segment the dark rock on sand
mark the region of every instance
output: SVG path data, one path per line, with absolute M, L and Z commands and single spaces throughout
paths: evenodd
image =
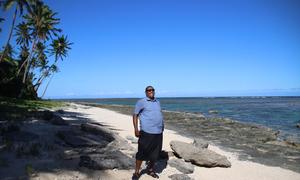
M 168 161 L 168 164 L 172 167 L 174 167 L 181 172 L 185 174 L 189 174 L 194 172 L 194 166 L 192 164 L 184 162 L 182 159 L 179 159 L 175 158 L 177 159 L 172 159 Z
M 68 122 L 63 119 L 63 118 L 59 116 L 54 114 L 50 120 L 49 121 L 51 124 L 56 125 L 68 125 Z
M 15 131 L 19 131 L 20 129 L 19 125 L 18 125 L 14 123 L 1 122 L 0 125 L 0 135 L 2 135 L 6 133 L 14 132 Z
M 194 139 L 193 144 L 195 146 L 199 148 L 208 148 L 208 144 L 209 146 L 208 142 L 202 139 L 196 138 L 198 139 Z
M 40 111 L 38 115 L 41 119 L 48 121 L 52 119 L 54 115 L 54 112 L 47 110 L 43 111 Z
M 118 169 L 132 169 L 134 166 L 134 159 L 127 156 L 121 152 L 119 151 L 106 151 L 101 154 L 99 153 L 100 154 L 85 155 L 81 156 L 80 159 L 79 166 L 84 167 L 86 167 L 90 169 L 98 170 L 113 169 L 117 168 Z
M 138 143 L 138 139 L 132 136 L 126 136 L 126 139 L 130 141 L 132 142 L 130 143 L 137 144 Z
M 210 150 L 196 147 L 192 144 L 187 143 L 178 141 L 172 141 L 171 140 L 170 145 L 172 149 L 175 153 L 178 156 L 182 158 L 186 161 L 190 162 L 196 165 L 206 167 L 231 167 L 231 163 L 228 161 L 226 157 L 216 153 Z
M 81 124 L 81 130 L 86 132 L 98 135 L 101 135 L 101 137 L 106 139 L 108 142 L 109 140 L 109 142 L 114 140 L 115 138 L 114 139 L 114 134 L 106 128 L 103 127 L 98 125 L 87 123 L 83 124 Z
M 191 178 L 185 174 L 174 174 L 167 177 L 171 178 L 173 180 L 192 180 L 192 178 Z
M 60 109 L 56 111 L 57 113 L 61 114 L 65 114 L 65 111 L 61 109 Z
M 298 128 L 300 128 L 300 123 L 299 123 L 295 126 Z
M 5 134 L 4 139 L 8 140 L 6 141 L 15 142 L 29 142 L 34 140 L 38 138 L 39 136 L 36 134 L 31 132 L 25 131 L 15 131 Z
M 107 139 L 100 136 L 96 136 L 80 132 L 81 131 L 69 130 L 60 130 L 62 131 L 58 131 L 56 135 L 61 139 L 67 144 L 73 147 L 87 147 L 94 146 L 101 147 L 105 147 L 109 142 Z
M 68 125 L 68 122 L 63 119 L 63 118 L 51 111 L 47 110 L 43 111 L 39 111 L 35 112 L 35 118 L 36 118 L 47 121 L 54 125 Z

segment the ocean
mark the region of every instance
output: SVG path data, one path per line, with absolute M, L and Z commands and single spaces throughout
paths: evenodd
M 159 98 L 163 110 L 174 111 L 197 113 L 201 113 L 209 117 L 214 117 L 214 116 L 226 118 L 242 122 L 260 125 L 280 131 L 280 138 L 300 142 L 300 128 L 295 127 L 300 121 L 300 97 L 191 97 L 185 98 L 178 97 L 180 98 Z M 108 99 L 69 99 L 69 101 L 77 102 L 76 101 L 100 104 L 109 105 L 125 105 L 134 106 L 138 98 L 110 98 Z

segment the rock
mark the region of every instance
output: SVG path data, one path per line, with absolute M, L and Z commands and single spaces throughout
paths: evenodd
M 0 135 L 4 135 L 3 134 L 12 132 L 19 131 L 20 129 L 19 125 L 18 125 L 14 123 L 10 123 L 4 122 L 6 123 L 0 123 Z
M 130 141 L 131 141 L 135 138 L 132 136 L 128 136 L 130 135 L 126 136 L 126 139 Z
M 50 118 L 49 122 L 54 125 L 68 125 L 68 122 L 64 120 L 64 119 L 57 115 L 53 114 L 51 120 Z
M 187 143 L 178 141 L 171 141 L 170 144 L 171 148 L 177 156 L 178 156 L 184 159 L 184 160 L 196 165 L 206 167 L 231 167 L 231 163 L 228 161 L 226 157 L 216 153 L 210 150 L 196 147 L 192 144 Z
M 299 123 L 295 126 L 298 128 L 300 128 L 300 123 Z
M 38 111 L 34 113 L 34 118 L 36 118 L 44 120 L 49 122 L 54 125 L 68 125 L 68 122 L 63 119 L 63 118 L 51 111 L 47 110 L 43 111 Z
M 173 180 L 191 180 L 193 179 L 188 176 L 189 175 L 183 174 L 174 174 L 167 177 L 171 178 Z
M 172 167 L 174 167 L 181 172 L 185 174 L 189 174 L 194 172 L 194 166 L 192 164 L 184 162 L 183 160 L 179 159 L 172 159 L 168 161 L 168 164 Z
M 137 144 L 138 143 L 138 139 L 132 136 L 126 136 L 126 139 L 130 141 L 132 142 L 130 143 Z
M 83 133 L 75 131 L 76 130 L 63 130 L 58 132 L 55 134 L 67 144 L 73 147 L 87 147 L 94 146 L 101 147 L 105 147 L 109 142 L 107 139 L 100 136 L 96 136 Z
M 133 144 L 138 144 L 138 139 L 135 139 L 130 142 Z
M 86 156 L 80 156 L 80 160 L 79 165 L 81 167 L 86 167 L 90 169 L 98 169 L 101 167 L 95 162 L 97 161 L 92 160 L 89 156 L 85 155 Z
M 40 155 L 41 151 L 41 145 L 42 147 L 41 143 L 37 142 L 28 142 L 24 143 L 25 142 L 21 143 L 14 143 L 14 148 L 16 152 L 16 156 L 18 157 L 29 156 L 36 156 Z
M 35 134 L 31 132 L 25 131 L 15 131 L 5 134 L 4 139 L 11 142 L 30 142 L 37 139 L 38 137 L 39 139 L 39 135 Z
M 216 110 L 209 110 L 208 112 L 211 114 L 218 114 L 218 111 Z
M 104 151 L 106 152 L 96 154 L 88 155 L 90 156 L 85 155 L 81 156 L 80 159 L 79 166 L 84 167 L 95 170 L 117 169 L 131 169 L 133 168 L 135 164 L 135 160 L 132 158 L 127 157 L 126 155 L 119 151 Z
M 55 114 L 51 111 L 47 110 L 39 112 L 43 114 L 40 115 L 43 117 L 40 117 L 44 120 L 48 121 L 52 119 L 54 115 Z
M 193 143 L 196 147 L 201 148 L 208 148 L 208 142 L 203 140 L 204 139 L 201 139 L 197 138 L 199 139 L 194 139 Z
M 56 112 L 60 114 L 64 114 L 66 112 L 64 110 L 60 109 L 56 111 Z
M 105 128 L 94 124 L 86 123 L 85 124 L 81 124 L 81 130 L 87 132 L 94 134 L 100 135 L 108 141 L 110 142 L 114 140 L 115 139 L 114 136 L 113 132 L 112 132 L 107 129 L 105 129 Z

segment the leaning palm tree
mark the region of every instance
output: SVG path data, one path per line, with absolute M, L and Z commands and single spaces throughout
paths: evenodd
M 53 40 L 51 45 L 50 45 L 52 48 L 50 50 L 51 55 L 54 55 L 55 57 L 55 61 L 56 63 L 59 59 L 63 60 L 67 55 L 68 50 L 72 49 L 71 48 L 70 46 L 74 43 L 70 43 L 66 36 L 63 35 L 57 38 L 58 39 Z
M 36 82 L 34 86 L 36 92 L 38 90 L 39 86 L 40 86 L 42 81 L 47 77 L 48 77 L 48 71 L 49 73 L 48 67 L 49 69 L 48 63 L 49 63 L 47 59 L 48 59 L 46 53 L 48 53 L 47 49 L 46 51 L 46 46 L 42 43 L 41 42 L 37 44 L 36 53 L 36 61 L 31 61 L 34 62 L 32 65 L 33 68 L 39 68 L 39 78 L 36 78 Z
M 57 35 L 58 32 L 61 32 L 61 29 L 56 28 L 56 26 L 59 22 L 59 19 L 54 17 L 58 14 L 54 12 L 46 5 L 40 1 L 36 1 L 32 6 L 32 13 L 28 13 L 30 14 L 24 16 L 29 26 L 31 31 L 31 35 L 33 38 L 30 54 L 23 64 L 21 66 L 19 70 L 19 72 L 24 67 L 25 63 L 26 65 L 23 77 L 23 83 L 25 83 L 27 75 L 28 75 L 30 68 L 32 56 L 33 52 L 35 51 L 36 45 L 39 42 L 44 42 Z
M 5 46 L 4 47 L 4 52 L 6 51 L 12 35 L 16 19 L 18 12 L 19 10 L 20 15 L 22 15 L 24 10 L 24 7 L 26 7 L 27 11 L 30 12 L 31 12 L 30 5 L 29 5 L 32 0 L 28 1 L 29 0 L 5 0 L 0 2 L 0 5 L 3 6 L 4 10 L 8 10 L 14 5 L 15 5 L 15 9 L 14 11 L 12 23 L 9 33 L 8 39 Z M 0 57 L 0 63 L 3 59 L 3 53 Z
M 41 97 L 43 98 L 44 95 L 47 90 L 48 87 L 52 79 L 55 72 L 58 72 L 57 68 L 57 64 L 59 59 L 63 60 L 67 55 L 68 50 L 72 49 L 71 48 L 70 46 L 74 43 L 69 42 L 67 38 L 68 37 L 63 35 L 52 41 L 51 47 L 53 47 L 50 50 L 51 55 L 54 55 L 55 57 L 55 59 L 53 65 L 52 65 L 47 73 L 48 76 L 50 70 L 52 73 L 52 75 L 46 86 L 44 91 Z

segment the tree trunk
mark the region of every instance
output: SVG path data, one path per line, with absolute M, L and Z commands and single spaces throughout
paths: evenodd
M 48 82 L 42 95 L 41 97 L 42 99 L 44 95 L 47 90 L 48 87 L 54 75 L 54 72 L 51 76 L 50 80 Z M 55 60 L 54 65 L 56 65 L 58 61 L 58 57 L 56 56 L 55 55 Z M 51 69 L 48 69 L 47 74 L 48 75 L 50 70 Z
M 34 50 L 37 39 L 38 38 L 36 38 L 33 43 L 32 46 L 31 52 L 30 53 L 25 61 L 27 61 L 27 63 L 23 77 L 23 81 L 21 82 L 25 83 L 26 82 L 26 78 L 29 70 L 30 61 L 32 54 Z M 19 71 L 20 71 L 22 67 L 20 67 Z
M 54 76 L 54 74 L 52 74 L 52 75 L 46 86 L 44 91 L 41 97 L 42 98 L 43 98 L 46 92 L 49 85 L 51 81 Z
M 13 18 L 12 24 L 8 38 L 8 39 L 3 52 L 1 55 L 0 60 L 1 63 L 4 58 L 5 53 L 10 41 L 14 27 L 15 22 L 17 13 L 17 5 L 16 7 Z
M 44 80 L 48 75 L 50 71 L 50 69 L 47 69 L 46 73 L 44 74 L 46 75 L 43 75 L 39 78 L 37 82 L 34 86 L 38 86 L 35 88 L 36 92 L 37 92 L 40 86 Z M 58 62 L 58 58 L 59 57 L 55 56 L 55 60 L 53 65 L 56 65 Z
M 48 75 L 49 70 L 47 70 L 47 74 L 46 75 L 42 74 L 40 78 L 39 78 L 37 82 L 34 86 L 35 86 L 35 91 L 37 92 L 39 88 L 43 81 Z

